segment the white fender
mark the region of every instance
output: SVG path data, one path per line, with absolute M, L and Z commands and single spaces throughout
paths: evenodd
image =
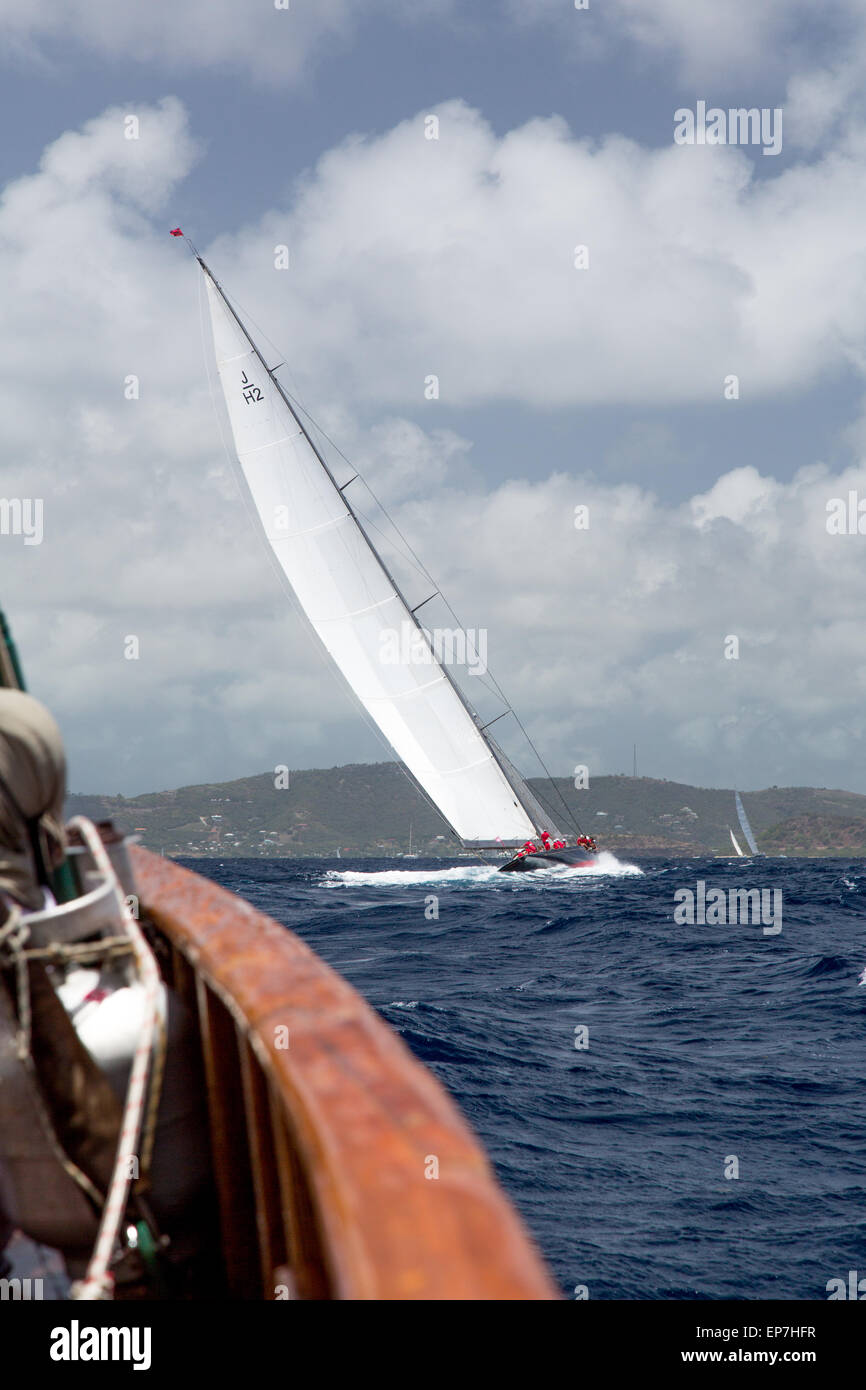
M 178 997 L 163 984 L 159 991 L 159 1015 L 167 1032 L 167 1047 L 151 1172 L 152 1188 L 150 1199 L 157 1216 L 170 1228 L 171 1218 L 178 1216 L 201 1188 L 208 1150 L 207 1126 L 203 1106 L 197 1039 L 190 1016 Z M 133 1057 L 144 1023 L 145 989 L 139 982 L 126 983 L 118 969 L 109 965 L 102 970 L 78 969 L 70 971 L 58 991 L 81 1040 L 103 1070 L 121 1102 L 125 1096 Z

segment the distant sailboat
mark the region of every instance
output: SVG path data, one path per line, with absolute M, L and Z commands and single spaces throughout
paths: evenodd
M 740 796 L 739 792 L 735 790 L 735 804 L 741 829 L 752 855 L 758 855 L 760 854 Z
M 597 850 L 591 837 L 571 834 L 571 845 L 480 720 L 433 646 L 346 494 L 349 482 L 340 487 L 287 395 L 203 259 L 191 247 L 204 274 L 218 368 L 239 462 L 267 539 L 308 620 L 365 709 L 464 846 L 472 850 L 518 849 L 502 871 L 542 868 L 552 862 L 576 866 L 592 865 Z M 383 644 L 394 632 L 417 629 L 416 643 L 426 647 L 423 660 L 382 661 Z
M 732 859 L 742 857 L 746 857 L 732 829 L 729 826 L 729 833 L 735 854 L 725 853 L 720 853 L 715 855 L 716 858 L 721 858 Z

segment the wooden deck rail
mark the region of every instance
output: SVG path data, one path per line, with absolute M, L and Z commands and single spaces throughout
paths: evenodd
M 143 913 L 169 945 L 175 985 L 198 1016 L 207 1089 L 214 1179 L 220 1210 L 221 1244 L 229 1293 L 242 1299 L 285 1297 L 363 1300 L 544 1300 L 558 1297 L 547 1272 L 468 1126 L 443 1088 L 354 990 L 290 931 L 213 883 L 143 849 L 131 849 Z

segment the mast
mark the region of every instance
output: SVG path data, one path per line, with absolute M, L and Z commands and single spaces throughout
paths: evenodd
M 438 662 L 427 635 L 412 606 L 369 536 L 361 518 L 346 495 L 346 489 L 354 478 L 341 487 L 321 451 L 300 417 L 291 399 L 270 367 L 219 282 L 203 259 L 189 243 L 195 257 L 203 272 L 207 276 L 289 413 L 356 526 L 372 557 L 415 625 L 431 655 L 432 663 L 444 677 L 470 717 L 489 754 L 499 768 L 518 805 L 539 834 L 544 828 L 558 836 L 562 835 L 552 818 L 545 814 L 523 779 L 485 729 L 461 688 L 446 665 Z M 465 840 L 440 810 L 459 842 L 481 848 L 500 848 L 499 841 Z

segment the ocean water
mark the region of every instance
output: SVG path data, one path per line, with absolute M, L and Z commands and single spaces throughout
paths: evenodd
M 828 1280 L 866 1273 L 866 985 L 866 863 L 831 861 L 642 860 L 629 866 L 604 855 L 597 869 L 502 876 L 493 868 L 462 861 L 196 860 L 188 865 L 243 896 L 293 930 L 358 989 L 448 1089 L 480 1137 L 508 1194 L 530 1227 L 566 1297 L 583 1285 L 591 1299 L 826 1299 Z M 677 890 L 697 891 L 698 880 L 710 888 L 759 888 L 782 893 L 766 907 L 781 906 L 781 920 L 678 923 L 674 919 Z

